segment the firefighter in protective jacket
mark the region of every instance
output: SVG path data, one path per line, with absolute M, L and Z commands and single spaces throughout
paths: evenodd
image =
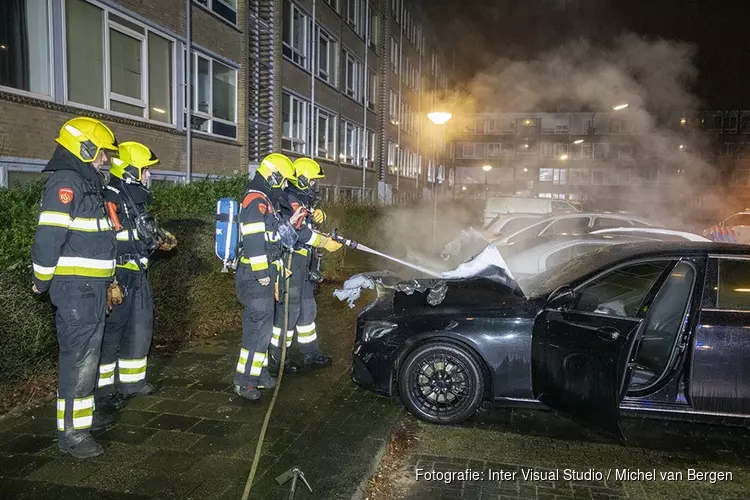
M 317 271 L 317 265 L 313 265 L 320 247 L 334 253 L 341 248 L 341 244 L 318 232 L 316 227 L 325 220 L 325 213 L 320 209 L 313 209 L 317 196 L 317 182 L 325 176 L 321 166 L 311 158 L 299 158 L 293 164 L 295 174 L 280 200 L 280 210 L 283 218 L 288 218 L 298 210 L 302 210 L 306 218 L 300 219 L 299 238 L 292 257 L 289 297 L 288 328 L 286 338 L 287 347 L 291 346 L 295 333 L 303 365 L 297 366 L 287 356 L 284 370 L 291 373 L 325 367 L 331 364 L 332 359 L 320 352 L 315 322 L 317 312 L 314 291 L 316 276 L 311 277 L 311 273 Z M 273 336 L 271 340 L 269 370 L 274 376 L 279 371 L 281 352 L 280 339 L 284 322 L 284 305 L 279 301 L 276 312 Z
M 103 451 L 90 434 L 94 418 L 94 392 L 108 302 L 119 290 L 114 282 L 116 250 L 115 235 L 105 209 L 103 195 L 104 177 L 99 170 L 108 160 L 107 151 L 117 152 L 117 144 L 114 133 L 104 124 L 92 118 L 78 117 L 64 123 L 56 140 L 58 146 L 43 172 L 51 173 L 45 187 L 31 254 L 33 266 L 33 290 L 37 293 L 49 292 L 51 300 L 56 309 L 56 324 L 59 352 L 57 407 L 58 446 L 64 452 L 81 459 L 100 455 Z
M 237 298 L 244 307 L 242 322 L 242 342 L 235 375 L 234 392 L 245 399 L 256 400 L 260 398 L 260 389 L 269 389 L 275 387 L 275 380 L 268 372 L 267 353 L 273 330 L 275 303 L 279 296 L 280 276 L 283 265 L 281 259 L 283 251 L 281 239 L 282 224 L 275 203 L 284 186 L 294 173 L 292 163 L 286 156 L 274 153 L 264 159 L 248 184 L 248 188 L 242 199 L 239 218 L 241 243 L 240 259 L 235 276 Z M 299 213 L 291 218 L 295 223 L 299 217 Z
M 153 335 L 153 297 L 148 277 L 149 256 L 156 250 L 169 251 L 177 245 L 176 239 L 172 234 L 157 227 L 154 219 L 149 213 L 147 207 L 152 201 L 152 195 L 148 187 L 149 169 L 160 161 L 146 145 L 135 142 L 124 142 L 119 145 L 119 158 L 113 158 L 110 173 L 110 181 L 105 194 L 106 205 L 116 233 L 118 251 L 117 258 L 116 278 L 124 293 L 123 304 L 114 305 L 106 321 L 95 401 L 98 409 L 116 410 L 122 407 L 126 399 L 140 395 L 149 395 L 155 393 L 155 387 L 146 381 L 147 361 Z M 115 387 L 116 378 L 120 385 Z

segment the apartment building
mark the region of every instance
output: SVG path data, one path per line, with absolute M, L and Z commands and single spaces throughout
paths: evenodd
M 669 186 L 703 186 L 705 193 L 714 195 L 719 188 L 750 184 L 750 144 L 746 146 L 750 125 L 747 112 L 704 112 L 691 116 L 679 115 L 647 127 L 638 125 L 636 117 L 626 110 L 606 112 L 574 113 L 511 113 L 465 116 L 457 120 L 453 132 L 452 155 L 456 173 L 455 197 L 482 198 L 486 195 L 524 195 L 592 202 L 599 207 L 623 208 L 654 197 L 671 198 L 671 202 L 702 205 L 700 189 L 691 189 L 686 199 Z
M 284 0 L 282 37 L 281 150 L 291 156 L 315 155 L 328 175 L 323 184 L 326 199 L 351 199 L 380 200 L 387 203 L 411 200 L 420 197 L 433 165 L 424 155 L 429 144 L 421 142 L 427 104 L 434 102 L 439 92 L 447 89 L 446 61 L 418 3 L 399 0 Z
M 188 31 L 185 0 L 138 1 L 134 0 L 5 0 L 0 7 L 0 187 L 35 180 L 55 147 L 54 140 L 61 124 L 75 115 L 94 116 L 110 124 L 120 140 L 136 140 L 150 145 L 162 161 L 155 180 L 185 182 L 188 171 L 188 108 L 191 128 L 190 169 L 191 179 L 244 172 L 270 152 L 281 151 L 292 157 L 312 155 L 322 163 L 327 175 L 324 192 L 326 199 L 407 200 L 421 196 L 425 187 L 444 178 L 436 166 L 439 150 L 426 134 L 425 113 L 448 87 L 447 62 L 418 2 L 399 0 L 193 0 Z M 191 87 L 189 101 L 185 89 Z
M 186 25 L 186 2 L 182 0 L 161 0 L 157 2 L 93 0 L 4 0 L 0 7 L 0 185 L 12 185 L 35 179 L 55 147 L 54 140 L 63 122 L 77 115 L 93 116 L 110 124 L 120 141 L 135 140 L 150 145 L 162 161 L 154 178 L 181 180 L 186 174 L 186 107 L 185 88 L 188 44 L 190 48 L 192 89 L 191 120 L 193 131 L 191 171 L 195 177 L 232 174 L 247 168 L 246 113 L 247 79 L 243 61 L 247 56 L 247 37 L 243 36 L 244 3 L 233 0 L 196 0 L 192 9 L 192 32 L 188 40 Z

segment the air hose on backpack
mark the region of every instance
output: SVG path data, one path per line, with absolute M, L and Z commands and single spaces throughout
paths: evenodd
M 263 422 L 257 444 L 252 464 L 243 493 L 242 500 L 247 500 L 250 492 L 260 459 L 265 437 L 270 420 L 271 415 L 279 392 L 283 376 L 287 347 L 286 337 L 288 328 L 289 290 L 290 276 L 287 271 L 292 265 L 292 254 L 291 250 L 288 254 L 286 265 L 282 265 L 281 278 L 282 278 L 284 299 L 284 312 L 283 329 L 280 336 L 281 348 L 281 355 L 279 372 L 276 381 L 276 386 Z

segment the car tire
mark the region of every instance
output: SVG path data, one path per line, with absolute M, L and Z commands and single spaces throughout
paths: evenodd
M 484 377 L 480 363 L 473 354 L 466 349 L 451 343 L 443 342 L 430 342 L 419 346 L 405 358 L 399 371 L 398 385 L 401 400 L 408 410 L 419 419 L 435 424 L 457 424 L 471 417 L 483 401 L 485 384 Z

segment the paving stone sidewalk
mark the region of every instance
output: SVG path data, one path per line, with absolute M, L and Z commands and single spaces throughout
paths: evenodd
M 271 393 L 267 392 L 263 403 L 251 403 L 232 394 L 231 386 L 240 338 L 238 331 L 153 362 L 148 375 L 163 386 L 157 395 L 133 399 L 117 416 L 117 425 L 97 436 L 105 447 L 104 455 L 84 462 L 62 455 L 57 449 L 54 406 L 50 404 L 13 417 L 0 419 L 0 499 L 148 499 L 240 499 Z M 301 467 L 313 489 L 312 496 L 302 484 L 298 484 L 296 499 L 317 498 L 350 500 L 375 465 L 376 458 L 404 413 L 399 404 L 355 387 L 349 376 L 355 312 L 340 304 L 329 304 L 329 313 L 318 320 L 325 350 L 336 359 L 333 366 L 309 375 L 285 375 L 264 445 L 262 458 L 250 499 L 287 499 L 289 484 L 279 487 L 273 479 L 295 465 Z M 324 285 L 320 297 L 330 296 L 333 287 Z

